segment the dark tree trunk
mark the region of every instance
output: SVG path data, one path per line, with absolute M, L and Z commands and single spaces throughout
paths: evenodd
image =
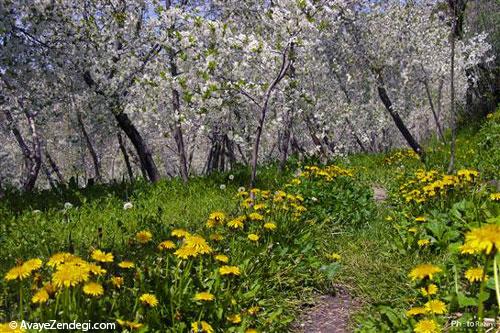
M 136 128 L 132 123 L 126 113 L 120 112 L 122 113 L 114 114 L 120 128 L 124 131 L 136 150 L 140 160 L 142 166 L 146 171 L 149 178 L 151 182 L 157 182 L 160 178 L 157 168 L 153 159 L 152 154 L 149 148 Z
M 129 156 L 126 150 L 125 144 L 120 133 L 117 134 L 119 146 L 123 156 L 126 166 L 130 181 L 132 182 L 134 181 L 134 177 L 133 170 L 131 166 Z
M 289 68 L 290 88 L 290 96 L 288 96 L 291 100 L 292 105 L 290 109 L 286 111 L 284 119 L 284 126 L 279 149 L 281 154 L 280 159 L 279 167 L 280 171 L 284 171 L 288 157 L 288 153 L 289 145 L 291 134 L 292 121 L 295 109 L 295 102 L 293 99 L 293 92 L 295 89 L 296 82 L 295 81 L 295 69 L 294 64 L 295 58 L 294 47 L 294 43 L 291 43 L 290 48 L 290 63 Z
M 360 148 L 361 148 L 362 152 L 366 153 L 367 151 L 367 150 L 363 143 L 357 134 L 353 125 L 350 120 L 346 117 L 345 119 L 351 130 L 351 132 L 356 141 Z
M 405 139 L 408 144 L 414 151 L 414 152 L 418 154 L 420 158 L 424 163 L 425 159 L 425 152 L 419 144 L 414 138 L 410 132 L 397 112 L 393 108 L 392 103 L 390 99 L 384 86 L 380 85 L 378 87 L 378 92 L 379 96 L 383 103 L 386 109 L 390 114 L 398 129 Z
M 51 168 L 56 175 L 58 180 L 60 184 L 64 183 L 64 179 L 60 170 L 58 166 L 51 156 L 48 152 L 49 151 L 45 151 L 45 156 Z
M 438 131 L 438 134 L 442 142 L 446 144 L 446 142 L 437 113 L 436 112 L 431 94 L 429 86 L 427 79 L 424 79 L 424 84 L 427 96 L 434 119 L 436 127 Z
M 90 154 L 92 158 L 94 169 L 94 176 L 96 181 L 99 182 L 101 181 L 100 162 L 96 151 L 93 145 L 89 135 L 84 125 L 81 113 L 77 111 L 77 120 L 87 145 Z

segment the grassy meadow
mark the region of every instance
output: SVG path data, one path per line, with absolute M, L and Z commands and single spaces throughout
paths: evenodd
M 117 332 L 288 332 L 303 305 L 313 301 L 315 295 L 333 293 L 339 284 L 349 291 L 357 305 L 349 327 L 358 332 L 481 332 L 497 325 L 500 297 L 499 269 L 500 229 L 500 191 L 498 187 L 500 159 L 500 112 L 495 112 L 481 125 L 462 129 L 457 140 L 457 171 L 450 175 L 445 174 L 449 151 L 446 145 L 433 140 L 427 144 L 427 161 L 425 165 L 407 150 L 348 156 L 321 165 L 313 161 L 291 162 L 281 174 L 274 165 L 262 167 L 257 188 L 247 189 L 248 171 L 243 169 L 231 173 L 191 179 L 187 186 L 178 180 L 164 181 L 151 185 L 144 182 L 98 185 L 83 189 L 68 187 L 28 194 L 10 193 L 0 202 L 0 314 L 0 332 L 8 332 L 10 321 L 112 322 L 117 323 Z M 373 200 L 373 185 L 387 190 L 388 199 L 380 203 Z

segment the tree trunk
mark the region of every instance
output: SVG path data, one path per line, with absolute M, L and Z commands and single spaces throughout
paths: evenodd
M 153 159 L 152 154 L 149 148 L 136 128 L 132 123 L 126 113 L 122 112 L 114 115 L 117 121 L 119 126 L 125 133 L 132 143 L 139 157 L 141 165 L 146 171 L 149 178 L 151 182 L 157 182 L 160 178 L 157 168 Z
M 361 149 L 364 154 L 365 152 L 366 154 L 367 150 L 363 143 L 357 134 L 353 125 L 350 120 L 346 117 L 345 116 L 345 120 L 346 122 L 349 126 L 351 130 L 352 135 L 354 136 L 355 140 Z
M 418 154 L 423 163 L 425 160 L 425 153 L 421 147 L 411 134 L 410 132 L 397 112 L 393 110 L 392 102 L 391 102 L 386 90 L 383 85 L 378 85 L 378 92 L 379 96 L 383 103 L 386 109 L 390 114 L 398 129 L 405 139 L 410 147 L 414 150 L 414 152 Z
M 446 142 L 445 138 L 443 134 L 442 128 L 440 124 L 438 116 L 434 107 L 434 105 L 429 86 L 427 79 L 424 79 L 424 84 L 427 96 L 430 106 L 434 119 L 436 127 L 438 131 L 438 134 L 442 142 L 446 144 Z
M 279 168 L 281 172 L 284 171 L 288 157 L 288 151 L 291 134 L 292 121 L 295 107 L 295 103 L 293 93 L 295 89 L 296 82 L 295 81 L 295 69 L 294 64 L 295 58 L 294 47 L 294 43 L 291 43 L 290 48 L 290 56 L 289 54 L 290 62 L 289 66 L 290 90 L 289 99 L 291 99 L 290 103 L 292 104 L 291 108 L 286 111 L 284 120 L 284 124 L 283 133 L 280 143 L 280 159 Z
M 56 163 L 46 149 L 45 154 L 45 156 L 48 162 L 54 173 L 55 173 L 60 184 L 64 183 L 64 179 L 60 170 Z
M 179 93 L 176 89 L 172 88 L 172 104 L 175 120 L 174 137 L 177 147 L 177 152 L 179 160 L 179 167 L 182 180 L 186 183 L 189 177 L 187 166 L 187 162 L 185 145 L 183 135 L 181 123 L 180 118 L 180 98 Z M 176 77 L 178 74 L 177 69 L 177 65 L 173 54 L 171 51 L 170 58 L 170 68 L 172 77 Z
M 282 54 L 282 60 L 280 69 L 278 74 L 267 90 L 264 96 L 262 105 L 260 109 L 260 114 L 256 131 L 255 139 L 252 151 L 251 170 L 250 189 L 255 185 L 259 150 L 261 137 L 266 116 L 268 110 L 268 106 L 270 98 L 274 90 L 278 84 L 284 77 L 289 67 L 290 63 L 288 57 L 288 53 L 289 47 L 286 47 Z
M 133 170 L 131 166 L 129 156 L 126 150 L 125 144 L 120 133 L 117 134 L 119 146 L 123 156 L 127 170 L 129 177 L 130 181 L 132 182 L 134 181 L 134 177 Z
M 95 175 L 94 176 L 96 181 L 99 182 L 101 181 L 100 164 L 99 158 L 90 138 L 83 122 L 82 116 L 80 112 L 78 110 L 77 113 L 77 120 L 81 130 L 84 137 L 92 159 L 94 167 L 94 171 Z

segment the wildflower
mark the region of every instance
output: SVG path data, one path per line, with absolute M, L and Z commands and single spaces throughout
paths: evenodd
M 26 261 L 22 264 L 27 270 L 31 272 L 38 269 L 42 266 L 42 260 L 37 258 L 33 259 L 31 259 Z
M 174 254 L 175 255 L 179 258 L 182 259 L 186 259 L 190 257 L 190 256 L 195 257 L 198 255 L 198 254 L 195 248 L 184 246 L 175 251 Z
M 327 258 L 334 261 L 340 261 L 341 259 L 341 255 L 337 253 L 333 252 L 334 253 L 328 254 L 326 256 Z
M 430 240 L 426 239 L 421 239 L 419 240 L 418 240 L 417 244 L 419 245 L 417 246 L 424 247 L 430 244 Z
M 36 292 L 32 298 L 32 303 L 39 303 L 39 304 L 47 302 L 50 297 L 49 298 L 49 293 L 44 289 L 40 289 L 40 290 Z
M 240 314 L 235 314 L 227 316 L 227 320 L 232 323 L 235 324 L 237 324 L 241 322 L 241 318 Z
M 413 307 L 406 311 L 406 316 L 409 317 L 410 317 L 418 315 L 424 314 L 428 311 L 423 307 Z
M 143 324 L 136 322 L 132 321 L 128 321 L 119 319 L 117 319 L 117 321 L 120 326 L 128 328 L 132 330 L 141 328 L 143 325 Z
M 8 281 L 17 279 L 22 280 L 28 277 L 31 273 L 31 272 L 28 268 L 23 265 L 12 267 L 6 274 L 4 279 Z
M 239 187 L 237 191 L 238 191 L 238 193 L 246 192 L 246 191 L 245 187 Z
M 258 333 L 258 331 L 256 329 L 252 328 L 247 328 L 249 329 L 245 330 L 245 333 Z
M 214 259 L 223 263 L 228 263 L 229 259 L 228 256 L 221 254 L 215 255 Z
M 64 209 L 71 209 L 73 206 L 74 205 L 69 202 L 65 202 L 64 205 Z
M 123 285 L 124 281 L 123 277 L 117 276 L 112 276 L 110 280 L 111 284 L 116 288 L 120 288 Z
M 129 261 L 123 261 L 118 264 L 118 265 L 120 268 L 129 269 L 134 267 L 136 265 L 133 262 Z
M 415 218 L 415 221 L 418 222 L 424 222 L 426 221 L 426 217 L 422 216 L 419 216 Z
M 267 206 L 267 205 L 263 203 L 259 203 L 261 204 L 257 204 L 253 206 L 253 209 L 256 211 L 262 210 L 268 207 Z
M 412 233 L 416 233 L 418 231 L 417 228 L 413 227 L 409 228 L 408 231 Z
M 103 295 L 104 291 L 104 290 L 101 284 L 94 282 L 88 282 L 90 283 L 86 283 L 83 287 L 83 292 L 88 295 L 95 296 L 99 296 Z
M 268 223 L 265 223 L 263 227 L 268 230 L 272 230 L 271 231 L 276 229 L 277 228 L 276 224 L 271 222 L 266 222 Z
M 213 220 L 218 223 L 222 223 L 225 221 L 226 217 L 225 213 L 220 211 L 215 211 L 217 212 L 212 212 L 209 216 L 209 220 Z
M 171 235 L 178 238 L 183 238 L 189 235 L 190 235 L 190 233 L 184 229 L 174 229 L 173 231 L 172 229 Z
M 230 228 L 237 229 L 241 228 L 242 230 L 244 226 L 243 219 L 241 218 L 235 218 L 227 223 L 227 226 Z
M 190 247 L 194 249 L 195 249 L 197 254 L 207 254 L 212 252 L 212 248 L 211 248 L 203 237 L 195 235 L 191 235 L 186 237 L 185 242 L 185 247 Z
M 432 280 L 434 274 L 441 272 L 443 270 L 438 267 L 431 264 L 422 264 L 417 266 L 411 271 L 409 275 L 412 279 L 412 280 L 428 278 Z
M 260 307 L 258 306 L 253 306 L 251 307 L 247 310 L 248 314 L 252 315 L 256 315 L 260 310 Z
M 60 253 L 56 253 L 50 257 L 47 263 L 48 266 L 53 267 L 57 266 L 61 264 L 69 259 L 70 259 L 74 256 L 70 253 L 66 252 L 58 252 Z
M 225 190 L 226 189 L 226 185 L 225 184 L 221 184 L 220 187 L 221 190 Z
M 230 174 L 228 177 L 228 179 L 232 181 L 233 179 L 234 181 L 234 177 L 235 178 L 233 174 Z
M 191 325 L 191 331 L 197 333 L 214 333 L 214 331 L 211 325 L 204 321 L 199 321 L 201 322 L 193 322 Z
M 58 288 L 63 287 L 71 287 L 83 282 L 87 281 L 89 277 L 89 271 L 87 265 L 83 265 L 79 263 L 66 263 L 59 266 L 56 272 L 52 276 L 52 281 L 54 285 Z
M 496 249 L 500 249 L 500 225 L 489 224 L 469 231 L 465 236 L 465 245 L 469 251 L 473 253 L 480 253 L 484 251 L 486 254 L 490 254 L 494 248 Z M 464 253 L 464 249 L 462 249 L 462 253 Z
M 194 300 L 199 301 L 211 301 L 215 299 L 215 296 L 209 292 L 199 292 L 201 293 L 196 293 L 194 297 Z
M 219 269 L 220 274 L 223 275 L 231 275 L 231 274 L 239 276 L 240 274 L 240 269 L 236 266 L 229 266 L 225 265 L 220 268 Z
M 257 242 L 258 241 L 260 237 L 258 235 L 251 233 L 253 234 L 249 234 L 247 237 L 249 240 Z
M 143 294 L 142 294 L 139 299 L 142 303 L 151 307 L 156 307 L 158 304 L 159 303 L 155 295 L 147 293 Z
M 93 259 L 100 262 L 112 262 L 114 258 L 112 254 L 110 253 L 106 253 L 98 249 L 97 249 L 93 251 L 91 255 L 92 259 Z
M 490 196 L 490 200 L 493 201 L 499 201 L 500 203 L 500 192 L 496 192 L 498 193 L 491 193 Z
M 438 291 L 438 287 L 434 284 L 429 284 L 426 288 L 422 288 L 420 289 L 423 296 L 431 296 L 437 294 Z
M 130 202 L 126 202 L 125 204 L 124 202 L 123 208 L 124 210 L 128 210 L 133 208 L 133 204 Z
M 253 212 L 248 215 L 250 219 L 250 220 L 255 221 L 262 221 L 264 218 L 264 216 L 256 212 Z
M 425 320 L 421 320 L 415 325 L 414 332 L 417 333 L 436 333 L 440 332 L 440 328 L 438 324 L 435 320 L 429 319 L 423 319 Z
M 162 242 L 158 245 L 158 249 L 161 251 L 162 250 L 175 249 L 176 247 L 175 243 L 173 241 L 167 240 Z
M 89 271 L 89 272 L 95 275 L 102 275 L 106 273 L 107 271 L 100 266 L 94 263 L 89 263 L 88 265 L 87 263 L 87 267 Z
M 487 277 L 484 274 L 484 271 L 482 267 L 475 267 L 477 268 L 472 268 L 468 269 L 465 273 L 465 277 L 472 283 L 477 281 L 478 282 L 482 281 L 484 275 L 484 280 L 486 280 Z
M 430 313 L 437 314 L 443 314 L 447 312 L 446 304 L 443 302 L 439 300 L 429 300 L 425 305 L 426 310 Z
M 152 238 L 152 234 L 150 231 L 146 230 L 142 230 L 136 234 L 136 239 L 139 243 L 144 244 L 148 243 Z

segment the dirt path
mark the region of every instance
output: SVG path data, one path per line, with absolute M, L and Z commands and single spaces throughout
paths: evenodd
M 384 202 L 388 197 L 387 191 L 382 187 L 379 185 L 375 184 L 371 186 L 374 193 L 374 200 L 377 202 Z
M 349 323 L 350 315 L 353 311 L 355 306 L 351 297 L 344 288 L 338 288 L 335 296 L 331 295 L 326 295 L 318 296 L 314 306 L 304 311 L 294 326 L 293 332 L 300 333 L 343 333 L 350 332 L 349 327 Z

